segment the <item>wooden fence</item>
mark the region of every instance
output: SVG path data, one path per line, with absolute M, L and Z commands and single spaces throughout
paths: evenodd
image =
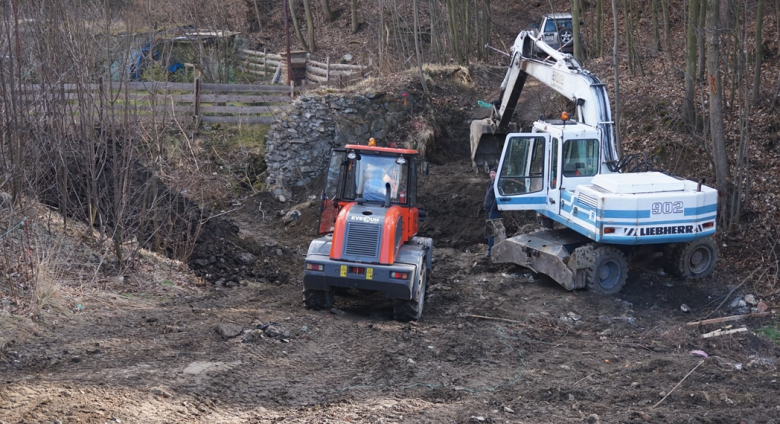
M 331 63 L 327 56 L 325 62 L 320 62 L 307 58 L 306 63 L 306 80 L 310 83 L 325 85 L 335 85 L 342 86 L 350 82 L 364 78 L 368 68 L 360 65 L 336 64 Z M 281 55 L 274 54 L 244 49 L 240 49 L 238 54 L 242 64 L 237 67 L 241 71 L 277 82 L 281 82 L 283 64 Z
M 260 124 L 270 124 L 276 120 L 275 116 L 287 109 L 295 96 L 317 85 L 291 86 L 279 85 L 223 84 L 203 83 L 198 79 L 193 83 L 149 82 L 136 82 L 85 84 L 62 84 L 54 86 L 45 86 L 30 84 L 22 86 L 23 97 L 31 113 L 43 114 L 53 107 L 63 107 L 66 113 L 75 117 L 83 114 L 106 115 L 130 115 L 136 117 L 157 117 L 164 116 L 181 120 L 185 118 L 193 120 L 197 125 L 201 122 Z

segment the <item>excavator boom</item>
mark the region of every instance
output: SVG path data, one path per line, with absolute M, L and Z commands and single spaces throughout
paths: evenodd
M 578 121 L 599 129 L 601 133 L 601 147 L 604 153 L 603 158 L 612 172 L 618 158 L 614 140 L 613 125 L 606 86 L 595 76 L 583 68 L 573 56 L 553 49 L 542 40 L 538 39 L 529 31 L 522 31 L 518 36 L 512 48 L 511 62 L 501 86 L 501 98 L 495 102 L 490 118 L 473 121 L 471 127 L 471 141 L 472 163 L 475 169 L 497 164 L 506 134 L 517 131 L 511 122 L 528 76 L 531 76 L 573 102 L 576 106 Z

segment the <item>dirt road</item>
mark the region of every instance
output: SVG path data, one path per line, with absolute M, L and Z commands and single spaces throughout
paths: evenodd
M 627 286 L 618 296 L 600 297 L 584 291 L 568 292 L 543 277 L 521 268 L 485 263 L 479 207 L 487 177 L 473 174 L 466 163 L 457 161 L 434 167 L 421 186 L 421 195 L 430 217 L 422 230 L 436 240 L 434 270 L 422 320 L 415 324 L 391 321 L 392 307 L 385 299 L 352 293 L 337 298 L 334 311 L 312 311 L 302 308 L 300 283 L 302 260 L 316 223 L 316 207 L 304 208 L 299 220 L 283 225 L 278 210 L 291 207 L 264 196 L 254 198 L 229 217 L 244 245 L 255 246 L 256 265 L 243 267 L 242 277 L 196 286 L 171 277 L 168 286 L 137 280 L 87 296 L 78 311 L 51 319 L 27 339 L 9 347 L 0 364 L 0 422 L 5 423 L 232 423 L 237 422 L 348 423 L 564 423 L 568 422 L 777 423 L 780 407 L 776 361 L 779 349 L 748 331 L 704 340 L 700 335 L 720 327 L 684 325 L 715 310 L 730 292 L 724 272 L 701 282 L 681 282 L 657 273 L 661 265 L 652 257 L 632 268 Z M 726 315 L 734 294 L 711 316 Z M 756 328 L 760 322 L 738 321 L 734 327 Z M 515 226 L 523 224 L 521 215 L 506 217 Z M 690 355 L 695 349 L 708 353 L 708 358 Z M 296 200 L 303 203 L 310 193 L 301 193 Z

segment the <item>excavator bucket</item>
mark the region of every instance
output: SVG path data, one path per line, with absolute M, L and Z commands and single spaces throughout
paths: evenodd
M 472 165 L 477 173 L 481 167 L 487 172 L 490 167 L 498 164 L 503 148 L 504 141 L 506 134 L 495 133 L 495 124 L 493 120 L 488 118 L 480 120 L 471 121 L 470 138 Z

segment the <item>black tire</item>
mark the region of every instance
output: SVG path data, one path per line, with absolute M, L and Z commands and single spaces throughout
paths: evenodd
M 421 272 L 420 281 L 421 287 L 417 297 L 410 300 L 399 300 L 394 306 L 393 311 L 394 319 L 397 320 L 406 322 L 411 321 L 416 321 L 420 319 L 423 310 L 425 294 L 428 280 L 428 274 L 424 264 L 423 263 Z
M 577 249 L 584 249 L 578 252 L 578 257 L 581 257 L 584 262 L 584 268 L 586 287 L 594 293 L 608 295 L 620 292 L 625 284 L 628 273 L 628 264 L 622 251 L 615 247 L 590 244 Z
M 717 245 L 714 239 L 710 237 L 704 238 L 685 243 L 680 243 L 669 247 L 665 252 L 665 264 L 668 272 L 676 276 L 692 279 L 697 279 L 706 277 L 713 271 L 717 263 L 719 253 Z
M 328 291 L 308 289 L 303 291 L 303 298 L 306 308 L 315 310 L 330 309 L 333 304 L 333 290 Z

